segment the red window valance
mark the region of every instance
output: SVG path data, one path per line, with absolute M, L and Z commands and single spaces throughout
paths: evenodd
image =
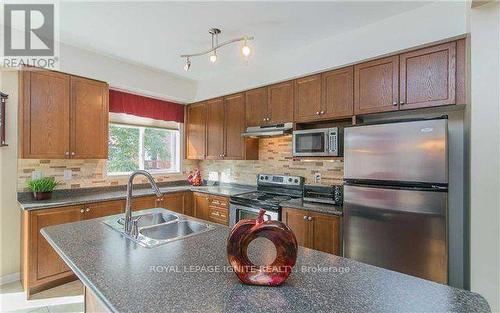
M 163 100 L 155 99 L 128 93 L 115 90 L 109 90 L 109 111 L 116 113 L 124 113 L 153 119 L 183 123 L 184 121 L 184 105 Z

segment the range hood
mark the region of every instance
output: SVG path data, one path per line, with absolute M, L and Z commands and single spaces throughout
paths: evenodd
M 245 132 L 241 134 L 244 137 L 264 137 L 279 136 L 292 133 L 293 127 L 293 123 L 281 123 L 283 124 L 269 125 L 264 126 L 248 127 Z

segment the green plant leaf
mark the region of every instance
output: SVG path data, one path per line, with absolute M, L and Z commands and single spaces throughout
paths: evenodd
M 59 183 L 52 177 L 41 177 L 43 178 L 34 179 L 27 182 L 27 188 L 31 190 L 33 192 L 50 192 L 54 190 L 55 188 Z

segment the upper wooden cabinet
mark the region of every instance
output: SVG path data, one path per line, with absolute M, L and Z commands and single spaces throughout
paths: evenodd
M 21 72 L 20 77 L 21 104 L 19 108 L 20 136 L 20 158 L 35 158 L 58 159 L 70 158 L 89 159 L 106 159 L 108 155 L 108 87 L 106 83 L 56 72 L 39 69 L 26 69 Z
M 246 106 L 246 127 L 258 126 L 267 124 L 268 112 L 268 87 L 262 87 L 245 92 Z
M 324 73 L 322 74 L 323 98 L 323 105 L 320 114 L 322 118 L 340 118 L 351 117 L 353 114 L 353 99 L 354 95 L 353 76 L 354 67 L 343 68 Z
M 204 159 L 206 154 L 206 127 L 207 117 L 206 102 L 194 104 L 187 106 L 186 131 L 186 159 Z
M 435 106 L 454 104 L 456 103 L 456 74 L 457 70 L 456 49 L 456 41 L 406 53 L 400 55 L 400 109 L 410 109 Z
M 20 90 L 21 100 L 19 108 L 19 117 L 20 139 L 21 141 L 19 145 L 21 158 L 34 158 L 61 159 L 69 157 L 70 145 L 70 76 L 65 74 L 41 70 L 31 71 L 25 70 L 20 73 Z
M 223 157 L 224 151 L 224 102 L 223 98 L 217 98 L 206 102 L 207 110 L 207 120 L 206 125 L 207 133 L 206 138 L 207 146 L 206 159 L 219 159 Z
M 354 66 L 354 114 L 362 114 L 391 111 L 398 110 L 399 78 L 399 56 L 395 56 L 385 58 L 363 63 Z
M 294 91 L 294 81 L 288 81 L 286 82 L 274 85 L 268 87 L 268 118 L 267 120 L 269 124 L 275 124 L 289 122 L 293 122 Z
M 241 135 L 245 130 L 245 93 L 240 93 L 233 95 L 224 98 L 224 108 L 225 112 L 224 125 L 224 150 L 223 159 L 240 160 L 258 160 L 258 139 L 254 138 L 242 137 Z
M 71 115 L 70 119 L 71 133 L 70 147 L 72 158 L 83 159 L 88 158 L 107 159 L 108 155 L 108 131 L 109 127 L 108 86 L 106 83 L 91 80 L 78 77 L 71 77 Z
M 322 92 L 322 85 L 321 74 L 306 77 L 295 80 L 295 85 L 294 89 L 295 95 L 294 114 L 295 122 L 308 121 L 317 119 L 323 109 Z
M 245 95 L 242 93 L 203 102 L 206 107 L 206 134 L 199 133 L 196 137 L 188 131 L 187 142 L 186 144 L 188 148 L 186 155 L 187 159 L 215 159 L 238 160 L 254 160 L 258 159 L 258 139 L 242 137 L 241 135 L 245 130 Z M 203 142 L 206 142 L 206 153 L 204 157 L 199 156 L 193 157 L 189 151 L 189 147 L 194 146 L 198 140 L 201 147 L 202 137 L 203 135 Z M 187 130 L 193 128 L 192 121 L 188 113 Z M 198 106 L 198 104 L 188 106 L 188 111 L 193 106 Z

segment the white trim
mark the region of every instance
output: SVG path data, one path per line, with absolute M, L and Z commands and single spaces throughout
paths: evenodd
M 20 272 L 15 272 L 17 273 L 13 273 L 2 276 L 0 276 L 0 285 L 4 285 L 10 283 L 15 282 L 20 280 Z

